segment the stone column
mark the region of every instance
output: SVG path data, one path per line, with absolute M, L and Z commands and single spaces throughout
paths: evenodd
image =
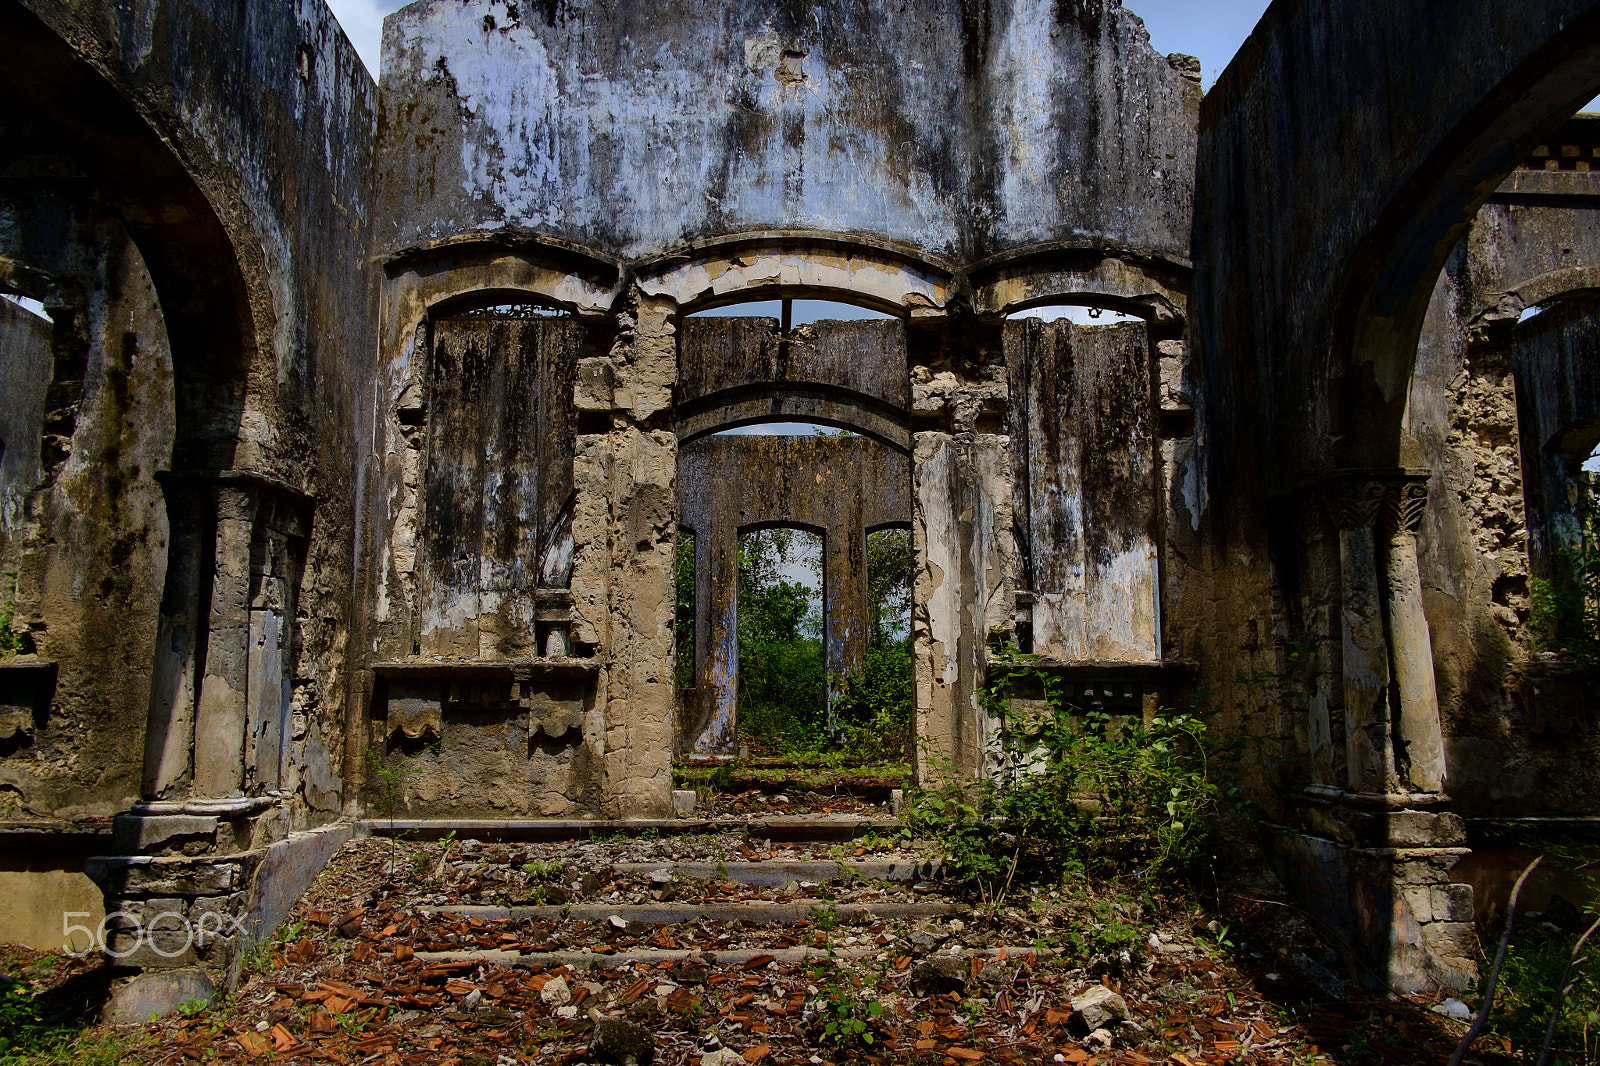
M 197 651 L 202 643 L 202 539 L 210 535 L 212 505 L 208 493 L 192 480 L 162 477 L 169 528 L 168 561 L 152 673 L 151 704 L 145 743 L 143 795 L 146 800 L 163 800 L 182 793 L 190 778 L 195 726 Z
M 1375 524 L 1388 487 L 1383 480 L 1351 476 L 1327 487 L 1325 499 L 1338 531 L 1341 575 L 1343 675 L 1349 789 L 1356 792 L 1391 793 L 1398 790 L 1389 708 L 1390 665 L 1376 539 Z
M 195 717 L 194 796 L 223 798 L 239 794 L 244 784 L 247 701 L 251 550 L 257 503 L 256 495 L 243 485 L 224 483 L 217 487 L 217 515 L 205 665 Z
M 841 501 L 844 521 L 828 526 L 824 533 L 824 665 L 828 679 L 828 714 L 830 730 L 835 728 L 834 705 L 840 689 L 831 679 L 846 677 L 863 669 L 868 641 L 866 543 L 862 501 L 858 495 L 853 494 Z
M 1445 767 L 1430 634 L 1423 608 L 1415 536 L 1428 498 L 1426 477 L 1408 477 L 1398 482 L 1387 497 L 1385 575 L 1388 594 L 1385 601 L 1394 675 L 1400 696 L 1398 762 L 1413 791 L 1435 793 L 1443 790 Z
M 739 534 L 732 516 L 714 508 L 715 526 L 696 535 L 696 614 L 697 638 L 696 686 L 703 692 L 710 718 L 705 728 L 692 742 L 696 754 L 736 754 L 736 707 L 739 654 L 737 623 L 737 603 Z

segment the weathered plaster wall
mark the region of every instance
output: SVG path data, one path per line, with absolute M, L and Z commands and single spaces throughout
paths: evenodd
M 0 311 L 9 353 L 34 365 L 13 367 L 6 444 L 6 512 L 0 519 L 0 596 L 15 602 L 12 624 L 25 657 L 56 666 L 53 689 L 34 694 L 38 681 L 26 667 L 5 670 L 5 685 L 31 691 L 5 694 L 8 705 L 34 703 L 32 715 L 17 717 L 0 748 L 0 806 L 5 816 L 68 819 L 109 815 L 139 797 L 151 658 L 166 558 L 167 521 L 156 473 L 168 464 L 174 437 L 173 368 L 160 302 L 143 258 L 112 211 L 83 179 L 61 181 L 76 170 L 31 129 L 8 126 L 4 140 L 9 150 L 0 191 L 0 257 L 11 266 L 10 285 L 46 302 L 50 322 L 7 302 Z
M 1018 0 L 975 7 L 950 0 L 914 8 L 876 2 L 787 7 L 705 0 L 684 4 L 560 4 L 536 9 L 499 0 L 431 0 L 411 5 L 385 20 L 383 125 L 384 247 L 400 247 L 474 230 L 523 228 L 622 256 L 655 253 L 691 239 L 766 228 L 868 233 L 936 253 L 967 259 L 1050 239 L 1102 240 L 1183 258 L 1187 248 L 1197 71 L 1153 53 L 1139 19 L 1110 0 Z
M 1083 661 L 1157 662 L 1162 658 L 1157 547 L 1159 510 L 1156 417 L 1149 338 L 1144 323 L 1090 327 L 1022 318 L 1004 327 L 1010 398 L 1009 432 L 1014 463 L 1019 586 L 1032 592 L 1032 651 L 1056 660 Z
M 556 319 L 521 321 L 458 318 L 435 322 L 427 404 L 427 434 L 422 444 L 423 484 L 416 636 L 421 654 L 498 658 L 539 655 L 536 594 L 549 559 L 550 587 L 566 588 L 566 567 L 557 555 L 571 556 L 570 532 L 560 523 L 571 501 L 574 446 L 572 391 L 585 330 L 576 321 Z
M 74 157 L 83 178 L 118 213 L 147 263 L 172 350 L 169 381 L 178 414 L 178 440 L 141 467 L 145 478 L 168 466 L 187 473 L 246 468 L 315 499 L 296 623 L 283 718 L 293 749 L 289 779 L 273 781 L 299 797 L 290 819 L 304 825 L 337 811 L 346 692 L 355 528 L 357 396 L 364 395 L 375 343 L 373 285 L 365 270 L 376 107 L 375 87 L 325 6 L 315 0 L 263 7 L 208 2 L 63 4 L 31 0 L 8 4 L 2 16 L 9 36 L 32 58 L 28 74 L 11 87 L 21 112 L 35 116 L 50 144 Z M 154 656 L 158 674 L 183 675 L 199 617 L 181 603 L 185 589 L 169 587 L 159 644 L 110 669 L 104 649 L 85 648 L 82 667 L 148 679 Z M 122 623 L 148 644 L 159 628 L 154 617 Z M 232 679 L 229 651 L 212 642 L 214 664 Z M 187 769 L 164 774 L 157 786 L 186 788 Z M 165 561 L 128 568 L 159 581 Z M 137 745 L 144 726 L 130 722 L 119 743 Z M 238 675 L 248 676 L 250 653 L 240 647 Z M 184 728 L 159 698 L 162 722 Z M 187 532 L 174 540 L 179 549 L 198 543 Z M 240 704 L 248 698 L 236 680 L 228 680 Z M 198 678 L 175 690 L 192 693 Z
M 1299 589 L 1306 561 L 1272 525 L 1318 501 L 1299 490 L 1342 465 L 1400 467 L 1419 460 L 1401 430 L 1416 335 L 1431 297 L 1436 269 L 1482 201 L 1537 139 L 1555 127 L 1597 79 L 1585 48 L 1596 5 L 1579 2 L 1414 3 L 1374 13 L 1334 0 L 1273 4 L 1202 107 L 1194 238 L 1196 335 L 1202 367 L 1198 431 L 1206 457 L 1205 498 L 1229 502 L 1209 514 L 1207 563 L 1190 586 L 1190 604 L 1210 602 L 1212 640 L 1198 646 L 1229 727 L 1266 738 L 1291 735 L 1294 725 L 1277 693 L 1285 679 L 1315 697 L 1316 681 L 1294 682 L 1308 658 L 1300 650 L 1325 625 L 1315 613 L 1285 614 L 1284 588 Z M 1243 768 L 1253 793 L 1270 806 L 1296 776 L 1297 755 L 1274 744 Z M 1461 79 L 1416 78 L 1414 72 L 1442 67 L 1461 71 Z M 1493 34 L 1456 32 L 1463 25 L 1496 27 Z M 1324 656 L 1320 670 L 1339 670 L 1339 661 Z

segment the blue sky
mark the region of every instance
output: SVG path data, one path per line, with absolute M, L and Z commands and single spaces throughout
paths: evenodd
M 1209 87 L 1252 30 L 1268 5 L 1268 0 L 1129 0 L 1123 5 L 1143 17 L 1155 47 L 1163 53 L 1179 52 L 1196 56 L 1201 60 L 1204 86 Z M 383 16 L 401 7 L 408 0 L 328 0 L 331 8 L 370 70 L 376 77 Z

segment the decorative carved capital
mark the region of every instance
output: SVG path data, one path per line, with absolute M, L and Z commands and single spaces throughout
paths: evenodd
M 1415 534 L 1426 506 L 1428 493 L 1428 475 L 1420 471 L 1397 469 L 1349 472 L 1321 485 L 1322 499 L 1336 526 L 1343 531 L 1372 529 L 1381 517 L 1389 530 L 1403 534 Z
M 1342 531 L 1370 529 L 1375 525 L 1380 507 L 1388 493 L 1388 483 L 1384 480 L 1371 478 L 1351 477 L 1324 485 L 1322 491 L 1323 500 L 1336 527 Z
M 1386 518 L 1393 532 L 1408 535 L 1416 533 L 1426 506 L 1428 495 L 1428 479 L 1424 477 L 1406 477 L 1393 485 L 1386 501 Z

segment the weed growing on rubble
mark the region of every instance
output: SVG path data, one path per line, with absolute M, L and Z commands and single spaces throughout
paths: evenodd
M 873 1045 L 876 1038 L 874 1030 L 883 1013 L 883 1003 L 872 993 L 872 988 L 857 975 L 841 971 L 833 949 L 829 944 L 826 962 L 820 962 L 811 969 L 813 977 L 820 989 L 817 1006 L 818 1016 L 818 1043 L 839 1048 L 855 1048 Z
M 938 841 L 946 859 L 990 899 L 1002 899 L 1013 882 L 1108 878 L 1131 874 L 1145 880 L 1169 881 L 1192 870 L 1210 841 L 1221 791 L 1211 779 L 1203 716 L 1164 708 L 1149 722 L 1096 710 L 1081 712 L 1067 700 L 1061 680 L 1034 666 L 1033 658 L 1011 651 L 993 665 L 984 698 L 990 712 L 1005 723 L 997 773 L 981 782 L 963 778 L 946 763 L 934 777 L 940 784 L 908 793 L 907 820 L 912 832 Z M 1025 702 L 1011 698 L 1018 690 L 1037 695 Z

